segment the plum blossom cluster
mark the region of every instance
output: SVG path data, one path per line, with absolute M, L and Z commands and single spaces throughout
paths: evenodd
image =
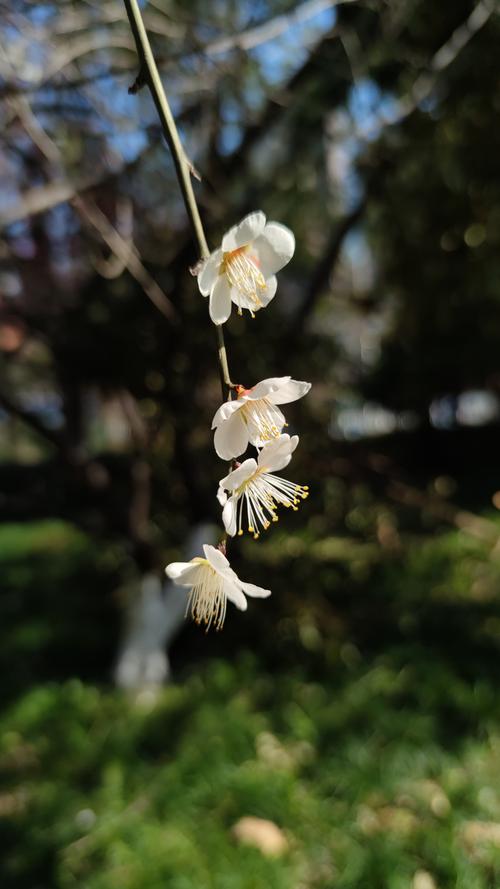
M 295 401 L 307 394 L 311 384 L 285 376 L 265 379 L 250 388 L 240 385 L 232 386 L 229 398 L 216 411 L 212 424 L 215 451 L 221 459 L 230 463 L 230 470 L 219 482 L 217 497 L 222 509 L 222 519 L 226 534 L 232 537 L 248 532 L 256 539 L 276 521 L 281 507 L 297 510 L 300 504 L 308 495 L 308 487 L 276 475 L 287 467 L 298 444 L 300 437 L 283 432 L 287 424 L 281 406 Z M 198 284 L 202 295 L 209 297 L 209 313 L 214 324 L 221 325 L 229 319 L 232 304 L 236 304 L 239 314 L 246 308 L 253 315 L 271 301 L 277 290 L 276 273 L 291 260 L 295 247 L 295 240 L 291 231 L 279 223 L 268 221 L 261 211 L 250 214 L 225 234 L 220 247 L 211 253 L 198 270 Z M 217 548 L 204 544 L 204 557 L 197 557 L 186 563 L 176 562 L 167 565 L 166 574 L 177 584 L 189 590 L 187 610 L 196 622 L 220 629 L 223 624 L 228 600 L 241 610 L 247 609 L 246 596 L 266 598 L 271 591 L 240 580 L 230 566 L 225 554 L 225 541 Z M 238 462 L 250 445 L 255 449 L 255 455 Z

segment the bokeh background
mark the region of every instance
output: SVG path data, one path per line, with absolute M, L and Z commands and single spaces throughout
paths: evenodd
M 155 0 L 143 5 L 145 20 L 188 155 L 202 176 L 195 189 L 211 246 L 247 212 L 258 208 L 295 230 L 297 253 L 280 278 L 277 296 L 254 320 L 234 314 L 226 328 L 232 378 L 249 387 L 264 377 L 287 374 L 313 382 L 311 394 L 286 412 L 302 441 L 288 473 L 312 491 L 298 513 L 286 514 L 265 538 L 236 540 L 229 555 L 240 577 L 273 589 L 271 600 L 251 602 L 246 615 L 230 609 L 223 632 L 206 634 L 180 617 L 185 601 L 164 584 L 163 566 L 220 532 L 216 485 L 225 469 L 213 452 L 210 422 L 220 400 L 214 331 L 190 269 L 198 259 L 170 159 L 148 91 L 127 94 L 138 67 L 122 2 L 0 2 L 1 183 L 0 454 L 0 800 L 1 886 L 10 889 L 491 889 L 500 887 L 500 520 L 500 135 L 499 4 L 494 0 L 348 0 L 178 2 Z

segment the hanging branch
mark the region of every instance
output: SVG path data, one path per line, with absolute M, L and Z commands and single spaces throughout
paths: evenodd
M 164 135 L 171 152 L 179 184 L 187 212 L 196 240 L 201 260 L 207 259 L 210 254 L 192 184 L 192 177 L 201 178 L 185 153 L 161 80 L 144 24 L 137 0 L 123 0 L 135 42 L 140 67 L 138 75 L 134 83 L 129 89 L 129 93 L 136 94 L 144 85 L 148 86 L 160 119 Z M 226 399 L 226 387 L 231 391 L 233 387 L 230 377 L 222 324 L 216 327 L 217 333 L 218 355 L 223 398 Z
M 213 417 L 214 447 L 219 457 L 230 462 L 230 471 L 219 483 L 217 498 L 221 506 L 225 535 L 218 547 L 203 544 L 204 557 L 197 556 L 188 563 L 173 562 L 166 566 L 166 574 L 177 584 L 189 588 L 188 610 L 196 622 L 219 629 L 223 626 L 228 600 L 244 611 L 247 607 L 246 597 L 267 598 L 272 591 L 239 579 L 226 558 L 227 536 L 243 535 L 242 519 L 255 540 L 278 519 L 276 512 L 279 505 L 297 510 L 299 501 L 308 497 L 308 488 L 273 474 L 273 470 L 287 466 L 300 438 L 281 433 L 287 421 L 276 405 L 289 403 L 308 393 L 311 384 L 286 377 L 265 379 L 250 389 L 231 384 L 222 329 L 231 312 L 231 304 L 235 303 L 240 315 L 245 308 L 252 317 L 274 297 L 277 286 L 276 274 L 292 259 L 295 248 L 295 236 L 286 226 L 267 220 L 262 210 L 251 213 L 225 234 L 220 247 L 210 255 L 193 189 L 192 177 L 197 175 L 183 148 L 158 72 L 144 26 L 137 0 L 124 0 L 140 63 L 138 76 L 129 91 L 134 94 L 146 84 L 150 89 L 173 160 L 185 205 L 199 247 L 200 261 L 191 272 L 197 276 L 200 293 L 209 297 L 209 313 L 217 331 L 223 403 Z M 244 454 L 250 443 L 258 449 L 258 456 L 239 463 L 237 458 Z M 233 388 L 238 398 L 231 401 Z M 229 391 L 227 404 L 225 386 Z

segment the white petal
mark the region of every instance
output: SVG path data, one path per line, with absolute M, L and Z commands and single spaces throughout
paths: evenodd
M 260 598 L 266 598 L 271 595 L 271 591 L 267 589 L 262 588 L 253 584 L 239 581 L 239 585 L 245 594 L 250 596 Z
M 242 400 L 234 399 L 222 404 L 214 415 L 211 428 L 213 429 L 219 426 L 223 422 L 227 420 L 232 414 L 243 406 Z
M 266 280 L 266 288 L 259 291 L 259 298 L 262 303 L 262 307 L 266 307 L 274 297 L 277 289 L 277 278 L 273 275 Z
M 223 586 L 223 591 L 229 601 L 230 601 L 239 609 L 243 611 L 247 611 L 247 602 L 245 597 L 240 589 L 233 581 L 225 579 Z
M 264 231 L 266 222 L 266 217 L 261 211 L 257 211 L 248 215 L 238 224 L 232 227 L 224 236 L 222 243 L 222 252 L 228 252 L 233 251 L 239 247 L 247 245 L 260 235 Z
M 264 278 L 268 279 L 286 265 L 293 256 L 295 249 L 295 239 L 293 234 L 287 227 L 275 222 L 268 222 L 263 232 L 256 238 L 252 246 L 252 250 L 258 258 L 259 266 Z
M 274 405 L 289 403 L 299 399 L 309 392 L 311 388 L 311 384 L 303 381 L 297 381 L 289 379 L 288 382 L 283 385 L 277 390 L 274 391 L 270 394 L 269 399 Z
M 173 562 L 166 566 L 165 571 L 169 578 L 174 580 L 181 576 L 185 571 L 193 567 L 193 562 Z
M 228 490 L 235 490 L 241 486 L 257 469 L 257 461 L 253 458 L 248 458 L 237 468 L 229 473 L 225 478 L 220 480 L 219 485 Z
M 222 507 L 225 505 L 227 501 L 227 495 L 221 483 L 219 483 L 218 491 L 217 494 L 217 498 Z
M 262 448 L 268 440 L 259 429 L 258 424 L 250 424 L 248 435 L 250 443 L 258 448 Z M 278 430 L 281 432 L 286 423 L 286 418 L 277 406 L 273 406 L 273 421 Z
M 204 544 L 203 547 L 205 557 L 213 569 L 224 577 L 231 570 L 229 562 L 220 550 L 212 545 Z
M 237 506 L 238 498 L 233 496 L 228 499 L 224 507 L 222 514 L 223 522 L 227 533 L 231 536 L 235 536 L 236 532 L 236 528 Z
M 258 459 L 259 468 L 269 472 L 278 471 L 284 468 L 290 463 L 292 455 L 297 446 L 299 439 L 296 435 L 291 437 L 287 434 L 283 434 L 267 443 L 260 452 Z
M 253 298 L 242 293 L 238 289 L 233 287 L 231 291 L 231 297 L 234 304 L 239 308 L 245 309 L 256 312 L 262 308 L 267 306 L 274 296 L 277 288 L 277 280 L 275 276 L 271 276 L 266 282 L 266 286 L 257 290 L 257 298 L 258 302 Z
M 209 294 L 217 279 L 220 265 L 222 261 L 222 250 L 219 248 L 212 253 L 205 262 L 197 277 L 200 292 L 205 296 Z
M 226 322 L 230 315 L 231 311 L 231 286 L 225 274 L 219 276 L 210 294 L 209 309 L 210 317 L 214 324 L 220 325 Z
M 190 587 L 194 585 L 202 568 L 199 563 L 187 563 L 175 562 L 169 564 L 165 570 L 168 577 L 176 583 L 176 585 Z
M 289 375 L 284 377 L 276 378 L 267 378 L 257 384 L 249 390 L 247 395 L 242 398 L 246 400 L 254 400 L 268 397 L 270 393 L 276 392 L 292 379 Z
M 219 457 L 224 460 L 231 460 L 241 455 L 246 450 L 248 443 L 248 429 L 242 418 L 241 413 L 237 410 L 228 420 L 224 422 L 216 429 L 214 437 L 214 447 Z

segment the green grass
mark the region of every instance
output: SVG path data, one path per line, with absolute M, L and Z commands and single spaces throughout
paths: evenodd
M 63 525 L 28 528 L 23 547 L 19 528 L 0 533 L 0 555 L 8 592 L 3 625 L 15 634 L 9 652 L 16 669 L 27 651 L 33 665 L 18 679 L 0 720 L 0 844 L 4 851 L 0 865 L 1 889 L 351 889 L 497 889 L 500 882 L 500 698 L 497 692 L 499 623 L 498 562 L 487 545 L 454 531 L 430 540 L 407 539 L 403 551 L 376 557 L 373 547 L 335 540 L 306 552 L 299 541 L 282 557 L 292 561 L 293 590 L 277 563 L 272 569 L 278 584 L 264 622 L 256 606 L 247 615 L 229 614 L 225 633 L 206 637 L 193 627 L 180 639 L 185 664 L 174 683 L 153 700 L 146 693 L 134 702 L 90 678 L 63 678 L 89 587 L 94 605 L 87 624 L 100 617 L 95 640 L 83 633 L 89 652 L 73 651 L 72 672 L 83 674 L 93 654 L 103 647 L 102 615 L 108 607 L 109 573 L 94 547 L 82 536 Z M 271 819 L 285 834 L 289 850 L 275 858 L 236 842 L 231 829 L 242 816 Z M 54 611 L 65 603 L 64 590 L 75 597 L 73 628 L 65 643 L 64 631 L 73 625 L 69 606 L 60 626 L 52 627 Z M 251 574 L 265 573 L 277 550 L 261 546 Z M 19 574 L 30 553 L 37 576 Z M 36 614 L 12 610 L 15 596 Z M 26 632 L 36 618 L 45 633 Z M 8 688 L 12 678 L 4 671 L 2 685 Z M 38 678 L 33 664 L 44 668 Z
M 454 684 L 451 710 L 477 713 L 478 729 L 444 743 L 442 708 L 428 705 L 436 696 L 432 672 L 385 657 L 349 672 L 344 668 L 322 685 L 294 674 L 271 677 L 261 672 L 253 658 L 242 655 L 234 665 L 215 660 L 180 686 L 164 690 L 153 708 L 75 681 L 33 689 L 5 715 L 0 728 L 0 766 L 5 774 L 0 835 L 5 850 L 2 886 L 103 889 L 220 887 L 227 889 L 303 886 L 345 889 L 398 889 L 411 886 L 416 871 L 427 870 L 442 889 L 488 889 L 500 881 L 500 849 L 468 838 L 471 821 L 500 821 L 500 736 L 497 712 L 474 685 L 456 684 L 445 672 L 440 682 Z M 265 857 L 259 850 L 235 844 L 230 828 L 244 814 L 273 820 L 286 832 L 290 850 L 279 858 Z

